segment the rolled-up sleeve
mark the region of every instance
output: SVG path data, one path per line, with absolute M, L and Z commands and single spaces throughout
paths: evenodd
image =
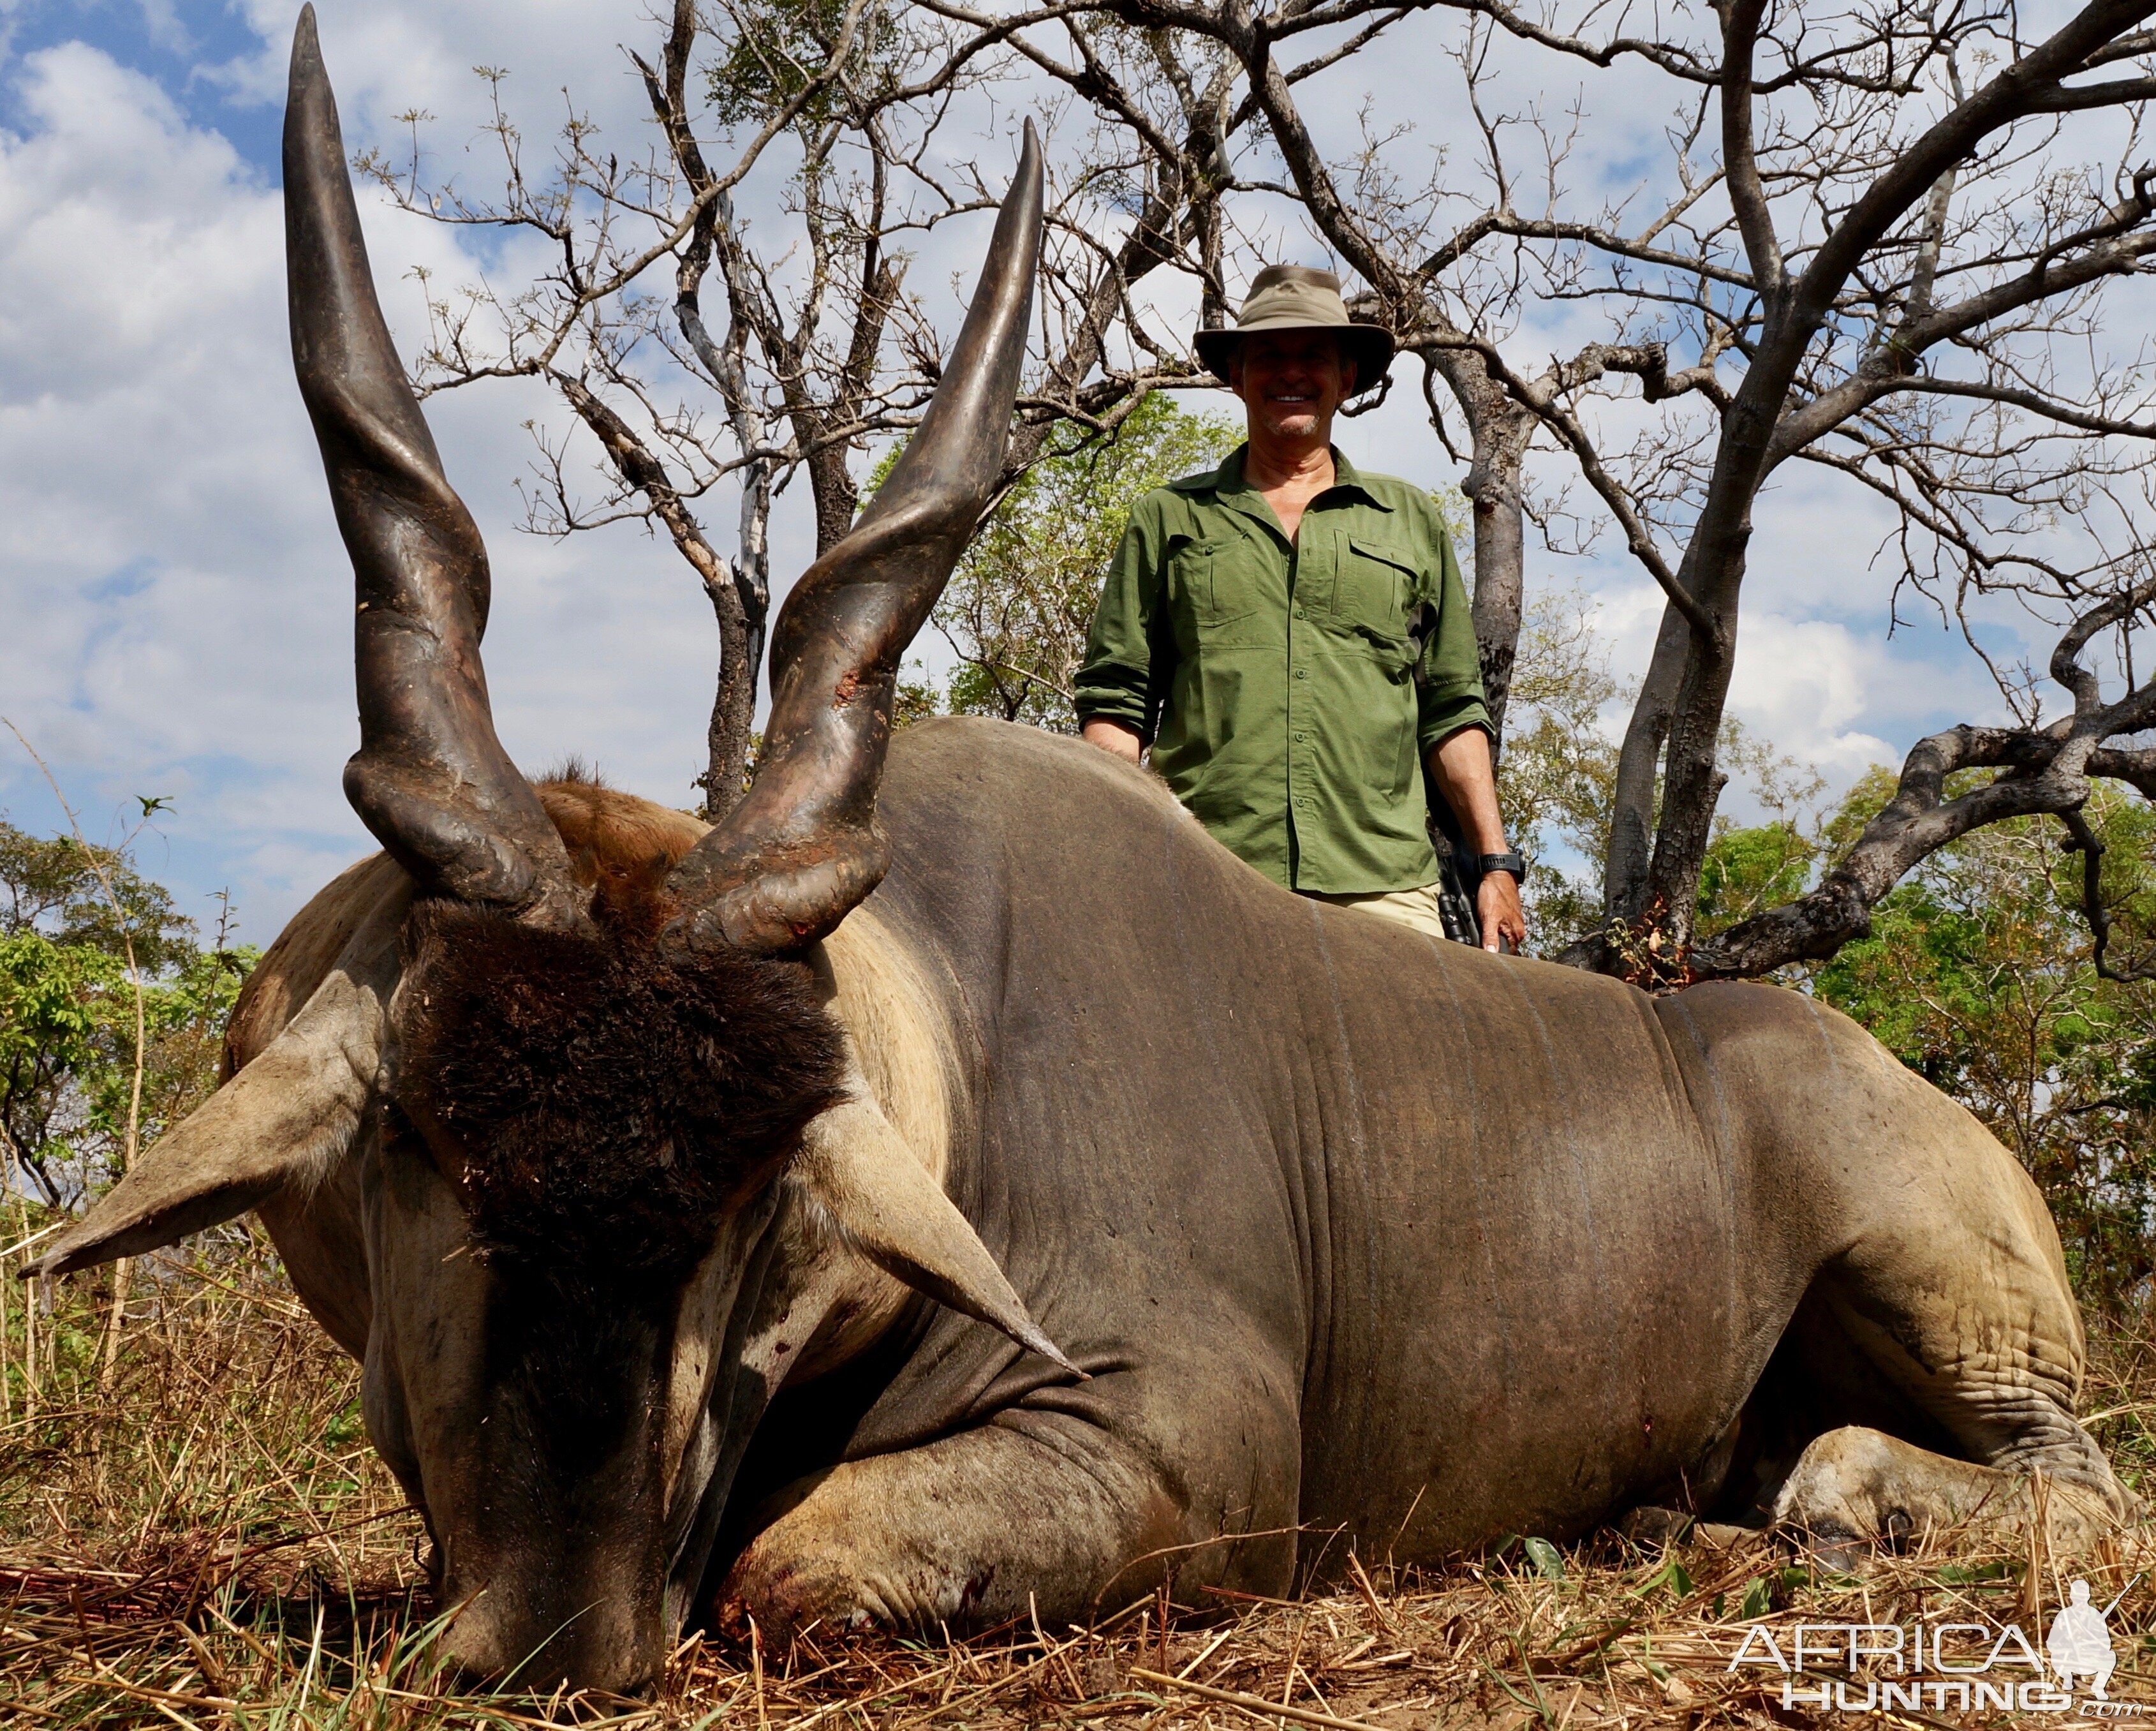
M 1140 500 L 1114 554 L 1090 628 L 1085 658 L 1074 682 L 1075 708 L 1081 724 L 1098 717 L 1127 726 L 1150 744 L 1158 720 L 1153 694 L 1164 689 L 1170 668 L 1159 664 L 1173 650 L 1159 641 L 1160 563 L 1163 516 L 1155 497 Z
M 1424 647 L 1419 670 L 1418 742 L 1422 755 L 1464 727 L 1476 726 L 1492 732 L 1480 672 L 1479 655 L 1469 603 L 1450 537 L 1433 515 L 1428 528 L 1435 540 L 1434 570 L 1437 624 Z

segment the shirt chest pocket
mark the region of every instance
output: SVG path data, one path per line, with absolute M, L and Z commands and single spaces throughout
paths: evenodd
M 1200 637 L 1248 617 L 1257 609 L 1257 593 L 1237 557 L 1239 544 L 1233 537 L 1181 542 L 1173 548 L 1168 562 L 1167 577 L 1170 609 L 1179 639 Z
M 1360 639 L 1389 666 L 1404 670 L 1414 657 L 1414 646 L 1409 634 L 1409 619 L 1418 580 L 1414 556 L 1405 549 L 1343 533 L 1338 539 L 1333 604 L 1334 623 Z

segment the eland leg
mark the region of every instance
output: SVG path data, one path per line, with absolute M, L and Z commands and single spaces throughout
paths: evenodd
M 1948 1532 L 1991 1541 L 2025 1533 L 2040 1492 L 2032 1477 L 1943 1456 L 1869 1427 L 1850 1425 L 1824 1434 L 1807 1447 L 1777 1493 L 1772 1511 L 1775 1523 L 1824 1555 L 1842 1561 L 1874 1539 L 1897 1544 Z M 2043 1497 L 2049 1541 L 2064 1550 L 2081 1549 L 2114 1524 L 2118 1512 L 2077 1487 L 2055 1486 Z
M 1799 1344 L 1822 1379 L 1847 1390 L 1866 1385 L 1902 1407 L 1899 1423 L 1872 1397 L 1844 1409 L 1804 1450 L 1770 1505 L 1774 1522 L 1830 1549 L 1876 1538 L 1897 1541 L 1958 1527 L 2024 1530 L 2040 1501 L 2054 1541 L 2072 1549 L 2132 1516 L 2138 1505 L 2073 1414 L 2084 1364 L 2085 1338 L 2049 1219 L 2035 1189 L 2015 1169 L 2009 1184 L 1963 1185 L 1955 1207 L 1908 1210 L 1862 1237 L 1821 1273 L 1799 1322 L 1811 1337 Z M 1985 1137 L 1985 1152 L 2005 1158 Z
M 1292 1415 L 1279 1413 L 1272 1443 L 1236 1461 L 1176 1461 L 1070 1414 L 1020 1409 L 927 1445 L 842 1463 L 787 1487 L 760 1511 L 761 1529 L 734 1562 L 716 1598 L 716 1621 L 737 1633 L 751 1617 L 768 1633 L 803 1627 L 819 1620 L 839 1627 L 977 1627 L 1037 1615 L 1051 1629 L 1087 1621 L 1173 1581 L 1178 1595 L 1204 1584 L 1278 1595 L 1294 1572 L 1297 1462 Z

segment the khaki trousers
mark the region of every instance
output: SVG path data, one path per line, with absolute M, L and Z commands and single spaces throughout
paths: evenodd
M 1312 894 L 1311 899 L 1373 915 L 1397 922 L 1441 941 L 1447 937 L 1440 909 L 1438 888 L 1435 883 L 1406 891 L 1358 894 Z

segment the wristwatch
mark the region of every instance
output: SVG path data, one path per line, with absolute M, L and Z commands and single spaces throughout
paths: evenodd
M 1523 882 L 1527 870 L 1527 862 L 1522 856 L 1516 853 L 1481 855 L 1476 860 L 1478 872 L 1485 876 L 1492 872 L 1505 872 L 1514 877 L 1516 882 Z

